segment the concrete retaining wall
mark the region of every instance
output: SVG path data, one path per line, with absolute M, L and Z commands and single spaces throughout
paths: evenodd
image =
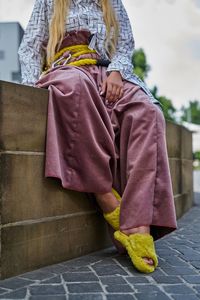
M 44 178 L 44 155 L 48 91 L 6 82 L 0 81 L 0 181 L 1 235 L 0 239 L 1 247 L 1 270 L 0 275 L 1 279 L 15 275 L 44 266 L 82 255 L 108 246 L 110 242 L 105 223 L 94 202 L 90 200 L 83 194 L 63 189 L 58 179 Z M 192 133 L 178 125 L 167 123 L 167 138 L 176 207 L 178 218 L 192 206 Z

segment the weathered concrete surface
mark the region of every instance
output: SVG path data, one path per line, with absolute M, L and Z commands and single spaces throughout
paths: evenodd
M 0 150 L 19 151 L 29 151 L 33 152 L 38 151 L 44 151 L 45 145 L 46 116 L 48 100 L 48 93 L 46 89 L 41 89 L 0 81 L 0 105 L 1 109 L 0 122 Z
M 167 144 L 169 159 L 170 169 L 172 180 L 174 196 L 176 211 L 177 218 L 179 218 L 192 207 L 193 203 L 193 169 L 192 146 L 192 133 L 187 129 L 179 125 L 172 122 L 167 121 L 166 136 L 167 140 Z
M 51 178 L 44 178 L 44 161 L 46 122 L 48 97 L 48 92 L 44 90 L 0 81 L 0 196 L 1 218 L 1 278 L 5 278 L 49 264 L 58 262 L 103 248 L 110 244 L 105 224 L 94 201 L 88 199 L 85 194 L 63 189 L 59 180 Z M 193 194 L 192 187 L 192 163 L 191 132 L 172 122 L 167 122 L 167 142 L 177 216 L 178 218 L 191 207 Z
M 196 206 L 194 207 L 178 221 L 178 230 L 160 240 L 156 241 L 155 245 L 158 256 L 159 262 L 157 269 L 153 273 L 147 274 L 138 273 L 134 267 L 128 255 L 119 255 L 115 248 L 108 248 L 102 251 L 95 252 L 85 256 L 49 266 L 11 278 L 0 281 L 0 299 L 41 300 L 59 299 L 78 300 L 153 300 L 200 300 L 200 193 L 196 193 Z

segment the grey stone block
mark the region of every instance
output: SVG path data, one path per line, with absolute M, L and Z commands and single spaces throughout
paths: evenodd
M 189 287 L 183 284 L 172 284 L 174 285 L 163 286 L 164 289 L 167 293 L 172 294 L 185 294 L 189 295 L 190 294 L 194 294 L 194 291 Z
M 113 275 L 128 275 L 121 267 L 117 265 L 113 265 L 112 268 L 109 266 L 95 266 L 95 265 L 91 267 L 94 269 L 98 276 Z
M 0 281 L 0 287 L 3 288 L 10 289 L 12 290 L 27 286 L 32 283 L 33 283 L 33 281 L 22 279 L 24 278 L 14 277 L 12 278 L 11 278 L 4 280 Z
M 67 286 L 69 293 L 94 293 L 103 292 L 101 285 L 98 283 L 91 282 L 89 283 L 72 283 L 67 285 Z
M 151 284 L 141 285 L 137 284 L 135 285 L 134 286 L 134 287 L 137 293 L 144 293 L 148 294 L 153 293 L 153 294 L 161 292 L 161 291 L 158 286 Z
M 191 284 L 200 284 L 200 275 L 186 275 L 188 276 L 183 276 L 183 279 L 187 282 Z
M 56 295 L 50 296 L 52 295 L 44 296 L 36 295 L 38 296 L 31 296 L 30 295 L 29 300 L 64 300 L 69 299 L 64 295 Z
M 78 272 L 74 273 L 68 272 L 69 273 L 64 273 L 62 276 L 65 282 L 90 282 L 99 281 L 98 277 L 92 272 L 84 272 L 80 273 Z
M 166 268 L 168 267 L 164 268 L 163 267 L 164 272 L 165 272 L 169 275 L 195 275 L 198 273 L 196 272 L 191 268 L 187 267 L 172 267 Z
M 149 283 L 149 281 L 146 277 L 142 276 L 135 277 L 131 276 L 132 277 L 125 277 L 128 282 L 133 285 L 139 283 L 144 283 L 142 284 L 146 283 Z
M 199 260 L 197 261 L 193 261 L 191 262 L 192 266 L 196 268 L 196 269 L 200 269 L 200 261 Z
M 134 291 L 134 289 L 133 289 L 127 284 L 107 284 L 109 285 L 105 285 L 105 288 L 107 292 L 112 293 L 124 293 L 122 294 L 130 293 Z
M 100 294 L 84 294 L 86 295 L 82 294 L 84 295 L 76 294 L 71 294 L 68 296 L 68 300 L 103 300 L 103 296 Z
M 172 298 L 167 295 L 161 292 L 158 293 L 147 294 L 145 293 L 139 293 L 135 294 L 136 299 L 139 300 L 168 300 Z
M 55 275 L 50 272 L 43 270 L 36 270 L 34 271 L 25 273 L 20 275 L 19 278 L 23 278 L 31 280 L 41 280 L 48 279 L 54 277 L 54 276 Z
M 166 257 L 165 259 L 168 264 L 168 265 L 175 266 L 173 267 L 179 266 L 183 267 L 183 266 L 187 267 L 188 265 L 189 264 L 179 258 L 178 256 L 173 256 L 175 257 L 169 256 L 171 257 Z M 176 249 L 176 245 L 174 248 Z
M 62 282 L 61 277 L 62 276 L 59 275 L 55 276 L 49 279 L 42 280 L 41 283 L 46 284 L 61 284 Z
M 174 295 L 172 296 L 174 300 L 199 300 L 200 298 L 200 296 L 196 295 Z
M 106 296 L 106 299 L 109 300 L 131 300 L 135 299 L 133 295 L 127 294 L 126 295 L 122 294 L 121 295 L 117 294 L 110 294 Z
M 0 295 L 5 293 L 9 291 L 9 289 L 0 288 Z
M 22 288 L 17 290 L 1 295 L 0 298 L 1 299 L 24 299 L 27 293 L 27 289 L 26 288 Z
M 199 294 L 200 292 L 200 285 L 197 285 L 192 287 L 195 289 Z
M 156 282 L 160 284 L 168 284 L 172 283 L 170 284 L 182 283 L 183 281 L 177 276 L 171 276 L 167 275 L 169 276 L 155 276 L 153 277 Z
M 35 296 L 38 295 L 50 295 L 48 296 L 57 295 L 62 295 L 66 294 L 66 292 L 63 286 L 64 285 L 58 285 L 42 284 L 43 285 L 38 285 L 30 286 L 29 288 L 30 294 Z
M 106 285 L 107 284 L 125 284 L 127 283 L 123 277 L 121 276 L 100 276 L 99 278 L 102 283 L 102 284 Z

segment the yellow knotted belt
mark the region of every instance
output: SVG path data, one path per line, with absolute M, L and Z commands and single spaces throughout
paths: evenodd
M 99 59 L 88 58 L 84 58 L 70 62 L 70 58 L 71 59 L 87 54 L 98 53 L 94 50 L 89 49 L 88 45 L 81 44 L 79 45 L 74 45 L 66 47 L 65 47 L 59 51 L 55 54 L 53 62 L 50 66 L 46 66 L 42 74 L 46 73 L 53 68 L 64 65 L 80 66 L 89 65 L 99 65 L 108 66 L 110 62 L 109 60 Z

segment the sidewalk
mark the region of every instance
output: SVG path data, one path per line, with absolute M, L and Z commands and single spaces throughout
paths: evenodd
M 156 247 L 159 258 L 159 266 L 157 270 L 150 275 L 144 275 L 135 271 L 128 257 L 118 255 L 113 247 L 102 251 L 96 252 L 86 256 L 51 266 L 50 266 L 9 279 L 0 281 L 0 299 L 48 300 L 125 300 L 147 300 L 151 299 L 156 300 L 165 300 L 169 299 L 182 300 L 193 300 L 200 299 L 200 193 L 195 193 L 195 206 L 178 222 L 179 228 L 176 232 L 156 242 Z

